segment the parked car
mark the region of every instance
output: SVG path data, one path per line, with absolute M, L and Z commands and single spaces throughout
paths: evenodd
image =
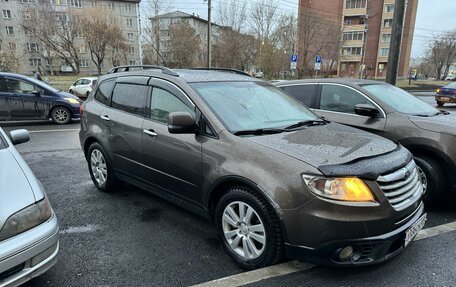
M 79 97 L 83 99 L 87 98 L 90 93 L 95 85 L 97 80 L 97 77 L 85 77 L 79 79 L 72 84 L 69 89 L 68 92 Z
M 35 120 L 46 120 L 50 118 L 57 124 L 64 124 L 68 123 L 73 119 L 79 119 L 80 114 L 79 112 L 81 100 L 73 95 L 58 90 L 41 81 L 18 74 L 4 73 L 0 73 L 0 121 Z
M 436 90 L 435 100 L 436 100 L 438 106 L 442 106 L 446 103 L 456 103 L 456 82 L 454 82 Z
M 243 268 L 251 269 L 277 263 L 283 256 L 333 265 L 360 265 L 381 262 L 397 254 L 407 246 L 426 221 L 421 200 L 423 190 L 412 155 L 402 146 L 381 137 L 356 129 L 324 121 L 304 106 L 270 84 L 237 71 L 197 70 L 174 70 L 154 67 L 154 70 L 116 72 L 100 77 L 96 90 L 83 105 L 80 139 L 91 177 L 96 187 L 102 191 L 111 191 L 121 187 L 121 182 L 125 181 L 150 191 L 212 220 L 227 253 Z
M 456 79 L 456 74 L 450 74 L 452 75 L 448 75 L 445 79 L 445 81 L 455 81 Z
M 27 130 L 15 130 L 7 134 L 0 127 L 0 189 L 1 193 L 0 212 L 0 286 L 18 286 L 33 278 L 42 274 L 56 263 L 59 246 L 58 234 L 59 230 L 57 219 L 42 185 L 36 178 L 31 170 L 16 150 L 13 145 L 29 141 L 29 134 Z
M 411 151 L 419 168 L 420 179 L 426 191 L 425 202 L 432 204 L 444 200 L 447 191 L 456 190 L 456 179 L 454 175 L 456 171 L 456 129 L 453 125 L 456 121 L 455 115 L 438 110 L 403 90 L 391 85 L 377 81 L 354 79 L 314 79 L 310 80 L 300 80 L 276 84 L 296 99 L 312 109 L 319 115 L 327 119 L 371 132 L 399 142 Z

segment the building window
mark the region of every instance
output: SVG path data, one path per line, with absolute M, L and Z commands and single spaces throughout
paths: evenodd
M 343 40 L 346 41 L 357 41 L 361 40 L 361 42 L 364 38 L 364 32 L 346 32 L 348 33 L 343 33 Z
M 132 10 L 132 5 L 130 4 L 125 4 L 126 6 L 125 5 L 125 9 L 127 12 L 131 12 Z
M 86 45 L 82 44 L 78 46 L 78 49 L 79 53 L 88 53 L 88 50 Z
M 51 0 L 51 3 L 55 5 L 67 5 L 67 0 Z
M 22 3 L 29 3 L 32 1 L 30 0 L 21 0 Z
M 5 27 L 6 29 L 6 34 L 9 35 L 14 35 L 14 28 L 11 26 L 7 26 Z
M 366 8 L 367 6 L 367 0 L 346 0 L 346 9 L 355 9 Z
M 394 11 L 394 9 L 395 5 L 393 4 L 387 4 L 385 7 L 386 14 L 387 13 L 393 13 Z
M 80 59 L 80 67 L 89 67 L 89 61 L 86 59 Z
M 126 18 L 127 24 L 128 27 L 132 27 L 133 25 L 133 19 L 129 18 L 127 20 Z
M 127 34 L 127 39 L 131 41 L 133 41 L 134 38 L 134 34 L 130 32 L 128 33 Z
M 136 65 L 136 61 L 132 60 L 130 60 L 129 63 L 129 65 Z
M 343 48 L 342 49 L 342 55 L 344 56 L 357 55 L 361 55 L 362 53 L 362 48 L 360 47 L 345 47 Z
M 110 2 L 109 1 L 108 5 L 111 10 L 114 10 L 114 3 Z
M 27 50 L 32 52 L 36 52 L 39 51 L 39 48 L 37 43 L 27 43 Z
M 56 17 L 59 22 L 64 22 L 68 21 L 68 18 L 66 14 L 62 13 L 58 13 Z
M 135 54 L 135 50 L 134 46 L 130 46 L 129 49 L 129 54 Z
M 12 51 L 16 51 L 17 49 L 17 44 L 13 42 L 10 42 L 9 45 L 9 49 Z
M 384 25 L 383 25 L 385 28 L 392 27 L 393 21 L 393 19 L 385 19 L 384 21 Z
M 380 57 L 385 57 L 389 56 L 389 48 L 381 48 L 379 54 Z
M 92 7 L 96 7 L 97 5 L 95 1 L 91 1 L 91 5 Z
M 3 14 L 3 18 L 7 19 L 11 19 L 11 11 L 9 10 L 3 10 L 2 13 Z
M 71 7 L 75 7 L 80 8 L 82 7 L 82 1 L 80 0 L 70 0 L 69 4 L 70 4 Z
M 159 27 L 166 27 L 170 26 L 170 22 L 171 22 L 169 18 L 164 18 L 166 19 L 160 19 L 159 22 Z
M 390 42 L 391 38 L 391 34 L 387 33 L 389 34 L 382 34 L 382 42 Z
M 29 61 L 30 66 L 41 66 L 41 59 L 34 58 L 30 58 Z

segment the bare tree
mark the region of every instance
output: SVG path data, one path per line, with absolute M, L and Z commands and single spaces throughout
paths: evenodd
M 256 54 L 256 46 L 252 43 L 256 43 L 254 36 L 240 33 L 228 27 L 221 28 L 221 35 L 218 43 L 214 45 L 213 56 L 213 62 L 215 66 L 221 67 L 232 68 L 242 70 L 248 69 L 253 64 Z
M 173 67 L 183 68 L 184 67 L 191 67 L 195 66 L 198 60 L 198 56 L 202 48 L 201 45 L 201 40 L 194 29 L 190 25 L 186 20 L 182 20 L 179 24 L 171 28 L 171 35 L 169 43 L 169 49 L 171 53 L 170 61 L 169 65 Z
M 426 60 L 432 64 L 437 79 L 445 79 L 449 72 L 450 67 L 453 65 L 456 60 L 456 31 L 451 31 L 453 32 L 448 32 L 441 35 L 435 35 L 435 40 L 431 42 L 427 49 L 426 56 Z
M 77 50 L 76 38 L 81 35 L 82 26 L 79 20 L 80 11 L 70 8 L 65 12 L 60 12 L 55 10 L 52 5 L 45 3 L 37 3 L 33 5 L 27 5 L 23 11 L 24 15 L 23 19 L 19 24 L 24 30 L 28 34 L 39 41 L 40 45 L 63 61 L 65 65 L 70 66 L 75 74 L 79 74 L 79 54 Z
M 237 32 L 241 32 L 243 29 L 247 19 L 247 2 L 244 0 L 228 0 L 224 2 L 219 2 L 218 9 L 217 8 L 218 16 L 218 21 L 220 25 L 230 27 L 233 31 Z
M 276 19 L 277 15 L 278 6 L 276 1 L 271 0 L 262 0 L 261 2 L 251 3 L 251 13 L 250 24 L 255 34 L 261 41 L 270 39 L 277 23 Z
M 4 48 L 2 52 L 0 52 L 0 71 L 5 72 L 17 72 L 19 67 L 19 62 L 14 51 L 9 48 Z

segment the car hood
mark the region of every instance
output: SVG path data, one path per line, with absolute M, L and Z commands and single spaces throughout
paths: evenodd
M 70 93 L 63 91 L 59 91 L 59 93 L 62 97 L 69 98 L 73 98 L 79 100 L 81 100 L 78 97 Z
M 307 163 L 318 168 L 322 166 L 343 164 L 366 158 L 385 154 L 395 150 L 398 146 L 393 142 L 384 138 L 356 129 L 334 123 L 330 123 L 322 126 L 312 126 L 293 132 L 286 132 L 278 134 L 252 137 L 245 138 L 248 140 L 295 158 Z
M 422 129 L 435 132 L 451 135 L 456 135 L 456 129 L 455 125 L 456 121 L 456 113 L 451 113 L 447 115 L 443 114 L 431 117 L 427 117 L 409 116 L 409 119 L 417 126 Z
M 26 175 L 27 172 L 31 172 L 22 159 L 15 156 L 15 153 L 8 149 L 0 149 L 0 229 L 2 228 L 5 222 L 11 215 L 24 208 L 36 202 L 37 200 L 32 186 L 37 183 L 37 181 L 33 182 Z

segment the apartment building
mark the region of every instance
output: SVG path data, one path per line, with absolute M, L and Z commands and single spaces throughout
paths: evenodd
M 29 74 L 33 71 L 40 71 L 44 73 L 56 72 L 65 73 L 71 73 L 73 69 L 52 53 L 44 52 L 45 48 L 41 42 L 21 27 L 21 23 L 30 17 L 30 8 L 45 5 L 54 11 L 56 16 L 70 22 L 72 18 L 68 15 L 70 10 L 84 13 L 84 9 L 102 7 L 108 8 L 121 25 L 128 47 L 128 54 L 122 57 L 115 57 L 115 51 L 110 50 L 103 64 L 103 72 L 109 70 L 113 65 L 126 64 L 140 64 L 141 53 L 139 41 L 140 34 L 139 9 L 140 0 L 18 0 L 0 0 L 0 53 L 7 56 L 12 55 L 18 60 L 18 73 Z M 74 40 L 78 50 L 80 71 L 84 74 L 95 74 L 97 69 L 91 58 L 90 52 L 81 33 Z M 90 29 L 90 27 L 84 27 L 81 29 Z
M 366 77 L 382 78 L 386 77 L 386 72 L 388 64 L 389 47 L 391 38 L 392 25 L 394 12 L 395 0 L 320 0 L 316 1 L 308 0 L 300 0 L 299 8 L 301 16 L 304 11 L 314 13 L 320 17 L 335 23 L 340 23 L 341 31 L 341 48 L 337 71 L 338 75 L 344 77 L 358 77 L 362 72 Z M 406 10 L 398 73 L 399 77 L 407 77 L 409 72 L 410 56 L 418 4 L 418 0 L 406 0 Z M 303 44 L 298 40 L 298 47 Z M 306 29 L 300 25 L 298 29 Z
M 171 37 L 171 30 L 173 26 L 178 24 L 182 21 L 186 21 L 195 31 L 200 38 L 202 46 L 198 55 L 198 59 L 199 65 L 204 66 L 206 65 L 207 53 L 207 43 L 208 21 L 199 17 L 199 16 L 178 11 L 167 13 L 150 18 L 152 30 L 158 31 L 159 38 L 158 49 L 165 59 L 169 59 L 172 57 L 171 48 L 169 44 Z M 220 35 L 223 30 L 228 28 L 212 23 L 212 45 L 215 45 L 219 40 Z

